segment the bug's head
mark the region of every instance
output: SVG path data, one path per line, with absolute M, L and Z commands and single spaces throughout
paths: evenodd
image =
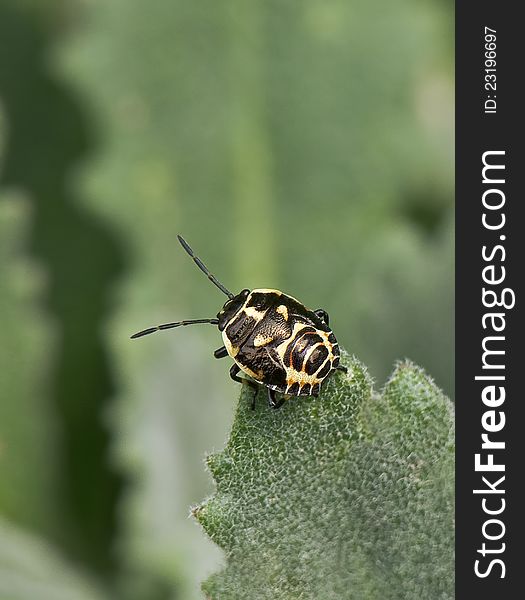
M 243 289 L 240 293 L 227 300 L 222 309 L 216 316 L 219 320 L 218 327 L 221 332 L 224 329 L 226 325 L 235 315 L 241 308 L 245 302 L 251 291 L 247 289 Z

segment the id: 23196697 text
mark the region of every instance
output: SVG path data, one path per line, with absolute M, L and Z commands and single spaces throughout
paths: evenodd
M 484 110 L 485 114 L 495 114 L 497 109 L 496 95 L 497 85 L 496 62 L 496 30 L 485 26 L 484 31 L 484 88 L 485 92 L 484 97 Z

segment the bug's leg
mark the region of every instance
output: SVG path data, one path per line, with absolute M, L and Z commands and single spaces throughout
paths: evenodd
M 223 345 L 222 347 L 214 351 L 214 357 L 218 359 L 228 356 L 228 353 L 225 347 Z
M 348 371 L 347 367 L 340 365 L 336 367 L 335 366 L 335 370 L 342 371 L 340 372 L 348 373 Z
M 269 407 L 275 410 L 281 407 L 285 401 L 283 396 L 279 399 L 276 398 L 276 394 L 275 390 L 268 388 L 268 399 Z
M 239 377 L 238 374 L 240 371 L 240 369 L 238 365 L 234 363 L 230 369 L 229 373 L 231 378 L 232 378 L 235 382 L 243 384 L 243 378 Z
M 245 383 L 249 385 L 254 391 L 254 394 L 252 400 L 251 407 L 253 411 L 255 408 L 255 403 L 258 389 L 256 384 L 248 379 L 239 377 L 238 374 L 240 372 L 240 368 L 237 364 L 233 364 L 230 370 L 230 376 L 234 381 L 242 384 Z
M 313 312 L 324 321 L 327 326 L 329 326 L 329 316 L 327 312 L 323 309 L 318 309 Z

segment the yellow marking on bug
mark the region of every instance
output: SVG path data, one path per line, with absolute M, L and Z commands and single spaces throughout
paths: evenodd
M 235 358 L 239 351 L 239 347 L 233 345 L 227 336 L 225 330 L 222 333 L 222 337 L 224 345 L 230 357 Z
M 320 381 L 315 374 L 311 375 L 307 375 L 304 371 L 297 371 L 294 369 L 289 367 L 285 367 L 286 375 L 286 379 L 288 386 L 293 385 L 291 384 L 298 382 L 301 388 L 307 383 L 313 385 L 316 383 L 320 382 Z
M 287 322 L 288 318 L 288 310 L 286 306 L 284 305 L 279 305 L 276 309 L 277 312 L 283 315 L 284 318 Z
M 252 318 L 258 322 L 262 320 L 268 310 L 260 311 L 257 310 L 253 307 L 244 306 L 242 310 L 247 316 Z
M 264 334 L 260 334 L 256 335 L 253 342 L 255 348 L 256 347 L 261 347 L 266 345 L 273 341 L 273 337 L 269 336 L 265 336 Z
M 251 293 L 251 294 L 258 293 L 264 294 L 273 293 L 278 295 L 279 296 L 283 295 L 283 294 L 280 290 L 269 288 L 259 288 L 257 289 L 253 289 Z
M 238 362 L 239 363 L 237 363 L 241 370 L 248 375 L 253 379 L 261 383 L 265 374 L 261 371 L 255 372 L 245 365 L 242 364 Z

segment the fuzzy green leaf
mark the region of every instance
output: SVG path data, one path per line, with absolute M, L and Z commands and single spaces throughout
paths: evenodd
M 256 412 L 250 411 L 250 388 L 243 389 L 231 435 L 225 450 L 208 458 L 208 465 L 216 481 L 217 493 L 193 512 L 212 539 L 226 551 L 227 567 L 204 583 L 204 589 L 211 599 L 360 599 L 444 599 L 453 597 L 453 530 L 454 448 L 452 404 L 421 369 L 408 362 L 399 363 L 380 395 L 374 392 L 367 371 L 359 361 L 344 354 L 343 359 L 350 373 L 333 375 L 318 399 L 292 399 L 278 411 L 269 410 L 260 391 Z

